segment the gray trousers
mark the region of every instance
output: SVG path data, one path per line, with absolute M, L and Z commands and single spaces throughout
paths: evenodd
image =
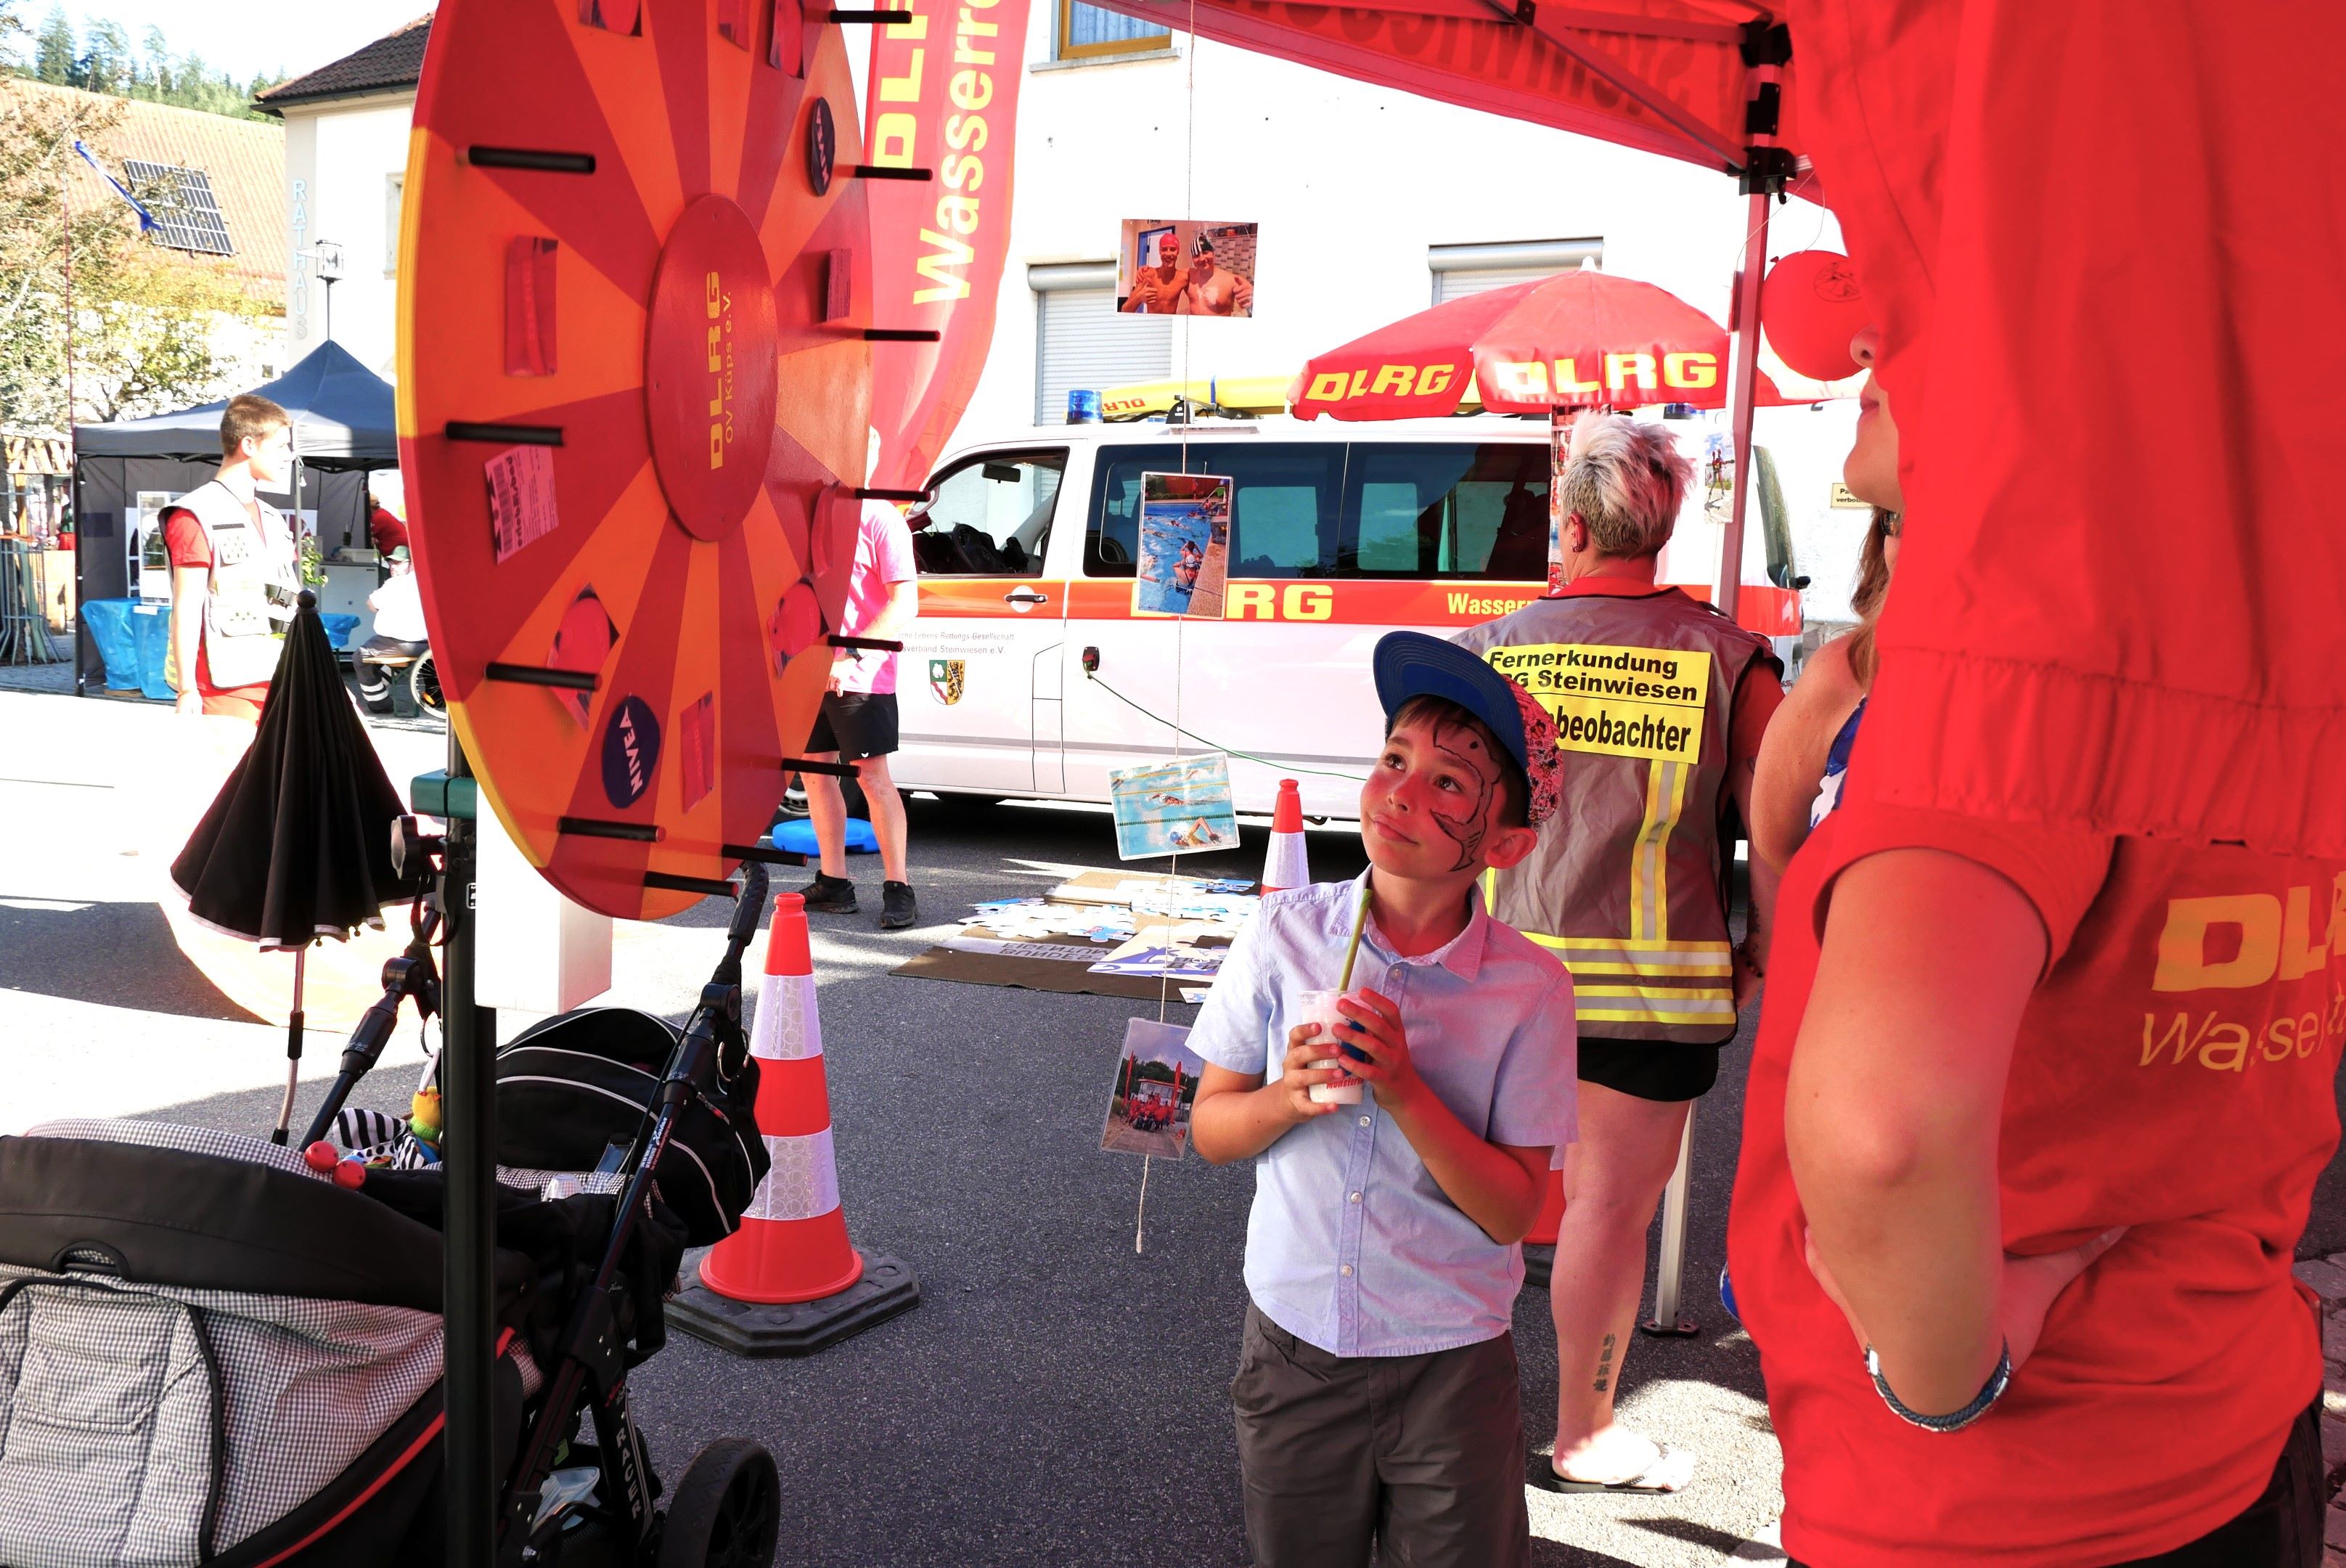
M 1296 1339 L 1250 1305 L 1238 1374 L 1231 1386 L 1242 1473 L 1246 1525 L 1257 1568 L 1365 1568 L 1374 1543 L 1386 1568 L 1528 1568 L 1530 1557 L 1517 1364 L 1511 1334 L 1450 1350 L 1404 1357 L 1338 1357 Z

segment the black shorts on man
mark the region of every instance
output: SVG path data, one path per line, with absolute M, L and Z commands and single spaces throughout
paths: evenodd
M 894 693 L 827 693 L 807 744 L 811 756 L 834 752 L 848 762 L 894 753 L 899 744 L 898 702 Z

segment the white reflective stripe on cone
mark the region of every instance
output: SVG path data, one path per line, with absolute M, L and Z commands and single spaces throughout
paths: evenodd
M 823 1053 L 814 980 L 810 976 L 768 974 L 764 979 L 752 1024 L 751 1054 L 765 1060 L 801 1060 L 820 1057 Z
M 841 1206 L 831 1128 L 802 1136 L 764 1136 L 772 1166 L 744 1214 L 744 1218 L 780 1221 L 804 1220 L 828 1214 Z
M 1306 845 L 1302 835 L 1272 833 L 1270 840 L 1266 869 L 1262 881 L 1265 890 L 1300 888 L 1310 882 Z

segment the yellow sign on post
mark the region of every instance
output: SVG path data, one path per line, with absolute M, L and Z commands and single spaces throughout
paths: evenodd
M 1557 721 L 1559 747 L 1568 750 L 1691 763 L 1700 759 L 1711 657 L 1708 652 L 1594 645 L 1548 644 L 1493 647 L 1485 656 L 1494 669 L 1522 683 Z

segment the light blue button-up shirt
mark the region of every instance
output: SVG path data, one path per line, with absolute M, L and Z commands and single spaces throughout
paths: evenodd
M 1376 1105 L 1372 1089 L 1362 1101 L 1290 1129 L 1259 1156 L 1244 1277 L 1258 1308 L 1284 1329 L 1337 1356 L 1394 1356 L 1433 1352 L 1494 1338 L 1508 1329 L 1524 1273 L 1520 1246 L 1496 1244 L 1443 1192 L 1408 1140 Z M 1485 912 L 1479 898 L 1466 929 L 1443 949 L 1412 959 L 1395 956 L 1370 921 L 1352 982 L 1397 1003 L 1417 1073 L 1469 1130 L 1494 1144 L 1550 1147 L 1556 1166 L 1576 1133 L 1576 1027 L 1571 978 L 1555 957 Z M 1206 1061 L 1239 1073 L 1279 1077 L 1301 993 L 1336 986 L 1362 886 L 1358 880 L 1271 893 L 1230 950 L 1188 1041 Z

